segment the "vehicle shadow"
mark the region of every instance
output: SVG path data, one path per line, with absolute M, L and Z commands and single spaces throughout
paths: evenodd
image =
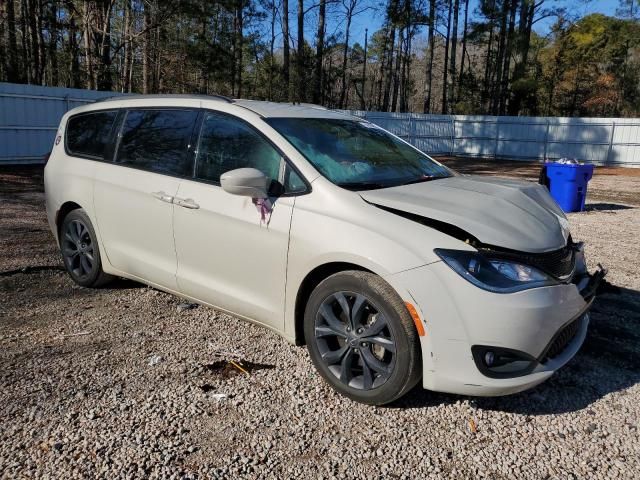
M 454 403 L 461 400 L 469 400 L 476 408 L 529 415 L 542 415 L 575 412 L 586 408 L 608 394 L 626 389 L 640 382 L 640 292 L 619 287 L 619 294 L 612 291 L 601 294 L 596 300 L 591 310 L 591 322 L 586 340 L 576 357 L 544 383 L 528 391 L 503 397 L 470 397 L 444 394 L 423 390 L 419 385 L 407 395 L 389 407 L 394 408 L 421 408 Z
M 0 194 L 23 194 L 29 192 L 44 192 L 44 165 L 32 165 L 10 166 L 4 165 L 0 167 Z
M 609 203 L 604 202 L 602 203 L 587 203 L 585 206 L 585 211 L 589 212 L 590 211 L 611 211 L 632 209 L 637 207 L 632 206 L 623 204 Z
M 120 277 L 116 277 L 115 279 L 104 286 L 103 288 L 107 290 L 126 290 L 135 289 L 146 288 L 146 285 L 132 280 Z
M 28 266 L 20 268 L 4 271 L 0 271 L 0 277 L 7 277 L 22 274 L 27 274 L 52 271 L 57 272 L 64 271 L 64 267 L 61 265 L 37 265 L 35 266 Z

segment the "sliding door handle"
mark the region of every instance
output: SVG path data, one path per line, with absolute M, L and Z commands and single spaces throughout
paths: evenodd
M 174 200 L 174 204 L 175 204 L 184 208 L 193 209 L 199 209 L 200 207 L 194 200 L 190 199 L 184 199 L 176 197 Z
M 160 191 L 158 192 L 153 192 L 150 194 L 159 200 L 160 200 L 167 203 L 173 203 L 174 199 L 174 197 L 165 193 L 166 192 Z

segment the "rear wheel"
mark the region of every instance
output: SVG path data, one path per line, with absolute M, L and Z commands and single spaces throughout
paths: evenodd
M 76 284 L 86 287 L 100 287 L 114 278 L 102 270 L 101 258 L 96 235 L 88 216 L 84 210 L 78 209 L 69 212 L 62 222 L 60 229 L 59 240 L 65 268 Z
M 354 400 L 364 403 L 378 405 L 389 403 L 401 397 L 417 383 L 421 374 L 420 350 L 418 338 L 413 322 L 401 298 L 383 279 L 371 273 L 358 271 L 348 271 L 335 274 L 321 282 L 311 295 L 305 311 L 305 338 L 311 358 L 319 372 L 334 389 Z

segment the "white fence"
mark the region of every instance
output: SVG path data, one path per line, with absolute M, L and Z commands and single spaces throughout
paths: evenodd
M 112 92 L 101 92 L 97 91 L 5 83 L 0 82 L 0 165 L 7 164 L 41 163 L 45 154 L 51 150 L 56 132 L 61 118 L 68 110 L 94 101 L 98 99 L 113 96 L 119 94 Z
M 424 151 L 433 154 L 488 157 L 510 159 L 556 159 L 565 157 L 602 165 L 631 166 L 640 167 L 640 119 L 606 118 L 517 117 L 407 114 L 354 111 L 350 113 L 366 119 L 398 135 Z
M 640 167 L 640 119 L 619 119 L 531 117 L 452 116 L 352 111 L 354 115 L 366 118 L 404 138 L 425 152 L 436 155 L 476 156 L 513 159 L 573 158 L 598 164 Z M 38 163 L 50 149 L 61 117 L 68 109 L 119 93 L 0 83 L 0 164 Z

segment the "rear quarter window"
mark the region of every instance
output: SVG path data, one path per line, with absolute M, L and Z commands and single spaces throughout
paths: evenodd
M 111 131 L 117 118 L 117 111 L 101 111 L 76 115 L 70 118 L 67 124 L 66 133 L 66 148 L 69 154 L 77 156 L 85 156 L 100 159 L 104 158 L 105 149 L 110 137 Z

